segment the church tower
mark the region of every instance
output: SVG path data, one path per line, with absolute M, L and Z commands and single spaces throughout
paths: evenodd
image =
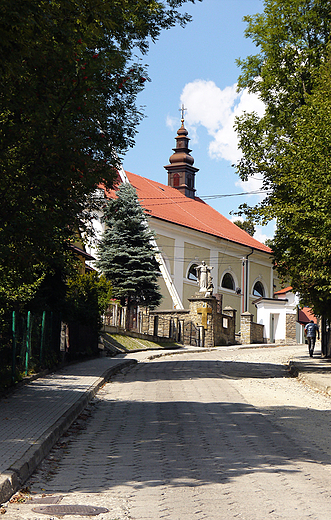
M 184 105 L 182 105 L 182 109 L 181 126 L 177 132 L 176 141 L 176 148 L 173 149 L 174 153 L 169 159 L 170 164 L 164 167 L 168 173 L 168 186 L 175 188 L 189 198 L 194 198 L 195 194 L 195 175 L 198 169 L 193 166 L 194 159 L 190 154 L 191 151 L 188 147 L 190 139 L 187 137 L 188 133 L 184 126 Z

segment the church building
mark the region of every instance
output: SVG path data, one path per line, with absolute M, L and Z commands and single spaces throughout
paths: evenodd
M 119 172 L 122 182 L 130 182 L 136 189 L 139 200 L 146 213 L 148 223 L 154 234 L 162 276 L 159 281 L 163 297 L 159 310 L 188 309 L 189 300 L 198 289 L 196 268 L 203 261 L 212 268 L 211 272 L 214 296 L 221 295 L 223 308 L 230 306 L 237 311 L 236 330 L 240 330 L 240 314 L 249 311 L 256 321 L 256 308 L 253 302 L 260 297 L 270 298 L 278 288 L 278 281 L 272 265 L 272 256 L 270 248 L 255 239 L 196 196 L 195 182 L 198 169 L 193 166 L 194 162 L 189 145 L 188 133 L 184 126 L 184 118 L 175 138 L 177 143 L 166 167 L 169 183 L 163 184 L 123 170 Z

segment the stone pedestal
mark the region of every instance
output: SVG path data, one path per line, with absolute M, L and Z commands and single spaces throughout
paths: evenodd
M 202 327 L 204 331 L 204 346 L 207 347 L 215 346 L 215 340 L 214 329 L 217 306 L 216 298 L 211 296 L 212 297 L 204 297 L 200 294 L 196 292 L 196 295 L 189 299 L 189 308 L 190 312 L 189 317 L 192 322 L 198 327 Z
M 204 297 L 200 293 L 196 293 L 195 296 L 189 299 L 190 305 L 190 310 L 189 319 L 193 322 L 195 326 L 202 328 L 204 332 L 204 346 L 209 347 L 233 344 L 235 343 L 235 312 L 232 308 L 225 309 L 222 313 L 222 303 L 221 299 L 214 296 Z

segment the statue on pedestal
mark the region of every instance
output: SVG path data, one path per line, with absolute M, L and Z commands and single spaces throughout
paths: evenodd
M 205 261 L 202 261 L 200 265 L 196 267 L 197 279 L 197 281 L 199 285 L 199 292 L 201 293 L 205 293 L 205 296 L 211 296 L 213 291 L 213 286 L 211 274 L 211 270 L 214 268 L 211 266 L 206 265 Z

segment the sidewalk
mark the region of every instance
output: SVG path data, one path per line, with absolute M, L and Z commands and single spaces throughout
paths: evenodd
M 308 355 L 308 347 L 305 347 L 305 354 L 296 356 L 289 364 L 290 368 L 290 373 L 294 376 L 303 381 L 313 389 L 327 394 L 331 396 L 331 358 L 322 358 L 320 349 L 315 349 L 314 353 L 314 357 L 310 358 Z
M 68 366 L 56 373 L 37 379 L 26 385 L 19 388 L 6 398 L 0 400 L 0 504 L 6 501 L 18 490 L 64 432 L 78 416 L 97 392 L 100 387 L 115 373 L 125 366 L 137 363 L 132 359 L 111 358 L 103 357 Z
M 187 347 L 177 351 L 139 352 L 121 355 L 114 358 L 104 357 L 71 365 L 56 373 L 38 379 L 16 390 L 10 395 L 0 401 L 0 504 L 10 498 L 23 484 L 59 438 L 68 428 L 111 375 L 125 367 L 144 359 L 152 359 L 163 355 L 194 351 L 203 351 L 204 349 Z M 316 350 L 314 358 L 309 358 L 306 349 L 300 346 L 297 354 L 290 363 L 290 372 L 304 381 L 313 388 L 331 395 L 331 360 L 322 359 L 320 352 Z M 229 348 L 260 348 L 256 345 L 243 345 Z

